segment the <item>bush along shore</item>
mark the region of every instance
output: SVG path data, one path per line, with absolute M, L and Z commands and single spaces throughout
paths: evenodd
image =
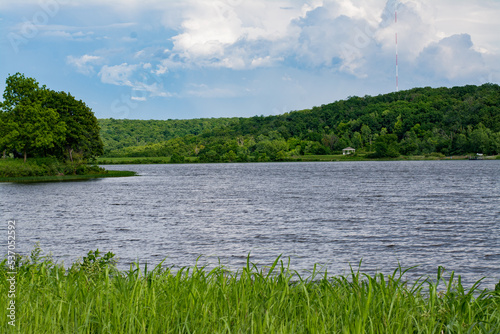
M 107 177 L 136 176 L 136 172 L 122 171 L 109 171 L 95 164 L 92 165 L 81 162 L 67 162 L 65 163 L 53 158 L 33 158 L 26 162 L 20 159 L 13 159 L 8 158 L 4 159 L 0 159 L 0 182 L 30 182 L 49 181 L 82 180 L 94 178 Z
M 113 253 L 102 254 L 91 250 L 83 259 L 66 268 L 46 256 L 42 256 L 39 249 L 35 247 L 30 256 L 5 259 L 0 267 L 1 282 L 0 305 L 14 305 L 14 317 L 0 317 L 0 329 L 2 333 L 497 333 L 500 326 L 500 286 L 495 291 L 479 290 L 479 282 L 466 290 L 459 278 L 448 272 L 445 280 L 443 268 L 439 268 L 435 278 L 422 278 L 411 284 L 402 279 L 407 270 L 398 267 L 391 275 L 378 274 L 371 276 L 353 270 L 350 275 L 330 277 L 326 272 L 319 274 L 315 265 L 310 277 L 301 277 L 279 258 L 270 266 L 259 268 L 247 259 L 247 264 L 237 272 L 228 271 L 222 266 L 211 269 L 197 266 L 176 269 L 157 267 L 152 270 L 142 269 L 137 264 L 126 271 L 117 271 Z M 9 292 L 14 283 L 15 299 Z

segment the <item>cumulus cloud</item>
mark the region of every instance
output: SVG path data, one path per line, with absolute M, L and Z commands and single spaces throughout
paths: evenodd
M 290 35 L 290 21 L 301 14 L 301 8 L 284 6 L 288 1 L 242 1 L 221 0 L 217 1 L 190 1 L 183 12 L 183 18 L 180 24 L 180 33 L 173 37 L 173 47 L 170 54 L 170 61 L 181 62 L 187 66 L 191 65 L 237 69 L 252 68 L 256 66 L 267 66 L 271 63 L 282 59 L 279 50 L 289 48 L 283 44 Z
M 172 94 L 168 92 L 164 91 L 162 83 L 158 81 L 157 82 L 149 83 L 148 82 L 155 79 L 143 79 L 143 81 L 135 81 L 133 85 L 133 91 L 136 92 L 142 92 L 142 98 L 146 99 L 145 98 L 147 94 L 148 97 L 168 97 L 172 96 Z
M 429 75 L 436 77 L 443 77 L 450 80 L 457 79 L 466 78 L 483 75 L 486 71 L 485 64 L 481 54 L 473 49 L 473 45 L 470 34 L 457 34 L 452 36 L 444 38 L 436 43 L 432 43 L 423 50 L 418 57 L 417 64 L 420 69 Z
M 135 82 L 114 76 L 113 71 L 128 73 L 133 67 L 122 65 L 139 61 L 150 66 L 147 70 L 162 77 L 180 70 L 195 70 L 201 68 L 225 68 L 235 70 L 247 70 L 280 66 L 288 66 L 311 69 L 327 69 L 361 78 L 366 78 L 375 75 L 391 75 L 390 70 L 395 64 L 395 33 L 398 32 L 398 45 L 401 67 L 413 71 L 430 70 L 451 79 L 453 68 L 461 68 L 466 60 L 485 66 L 484 58 L 487 54 L 490 59 L 498 57 L 492 43 L 472 44 L 479 39 L 469 33 L 471 44 L 448 46 L 444 39 L 464 32 L 455 24 L 445 26 L 441 20 L 458 21 L 451 11 L 446 11 L 446 18 L 442 18 L 443 5 L 422 0 L 387 0 L 385 4 L 375 0 L 279 0 L 275 1 L 257 0 L 249 1 L 229 0 L 166 2 L 150 0 L 147 7 L 158 11 L 159 23 L 172 33 L 163 44 L 149 45 L 129 33 L 119 39 L 132 49 L 128 58 L 117 61 L 117 65 L 101 69 L 101 80 L 129 86 Z M 447 6 L 453 6 L 460 15 L 466 15 L 468 11 L 484 15 L 486 7 L 464 1 L 459 3 L 443 0 Z M 462 56 L 448 59 L 447 67 L 435 67 L 439 61 L 430 62 L 431 53 L 444 59 L 449 48 L 467 50 Z M 110 29 L 140 26 L 139 21 L 130 20 L 132 11 L 127 11 L 127 24 L 110 24 Z M 76 39 L 78 31 L 57 29 L 51 33 Z M 83 65 L 74 64 L 81 73 L 91 73 L 92 69 Z M 142 17 L 146 10 L 140 6 L 134 6 L 138 18 Z M 397 8 L 399 22 L 394 24 L 394 12 Z M 474 14 L 467 20 L 476 22 Z M 486 61 L 486 65 L 491 67 L 492 61 Z M 141 49 L 133 48 L 140 43 Z M 128 0 L 133 5 L 135 0 Z
M 138 101 L 145 101 L 151 97 L 170 97 L 172 94 L 164 90 L 162 80 L 155 74 L 156 70 L 152 70 L 152 65 L 148 63 L 133 64 L 123 63 L 122 64 L 113 66 L 104 65 L 98 74 L 101 79 L 101 82 L 119 86 L 126 86 L 131 88 L 133 100 Z
M 299 27 L 301 32 L 296 46 L 295 55 L 300 61 L 308 66 L 335 68 L 342 71 L 362 77 L 367 75 L 359 70 L 366 62 L 366 57 L 372 53 L 376 43 L 373 34 L 374 28 L 369 21 L 361 16 L 350 17 L 344 14 L 344 10 L 339 4 L 331 2 L 308 12 L 304 17 L 297 20 L 294 24 Z
M 382 2 L 375 0 L 254 0 L 250 1 L 232 0 L 188 0 L 180 2 L 165 2 L 150 0 L 148 6 L 156 10 L 156 23 L 144 21 L 146 9 L 136 5 L 137 17 L 131 10 L 123 20 L 130 23 L 105 26 L 103 32 L 114 30 L 113 48 L 118 51 L 113 54 L 92 53 L 104 57 L 108 65 L 102 67 L 98 75 L 103 83 L 129 87 L 140 94 L 135 100 L 141 101 L 152 96 L 190 96 L 204 98 L 211 96 L 228 97 L 245 95 L 245 89 L 251 86 L 250 81 L 241 83 L 237 89 L 218 79 L 217 69 L 229 69 L 226 75 L 243 76 L 255 69 L 264 73 L 271 69 L 282 69 L 278 77 L 281 82 L 292 83 L 284 70 L 291 69 L 314 73 L 325 72 L 344 81 L 347 77 L 367 85 L 383 81 L 387 90 L 392 89 L 395 75 L 395 35 L 397 31 L 401 87 L 409 88 L 419 85 L 430 85 L 434 82 L 466 81 L 488 76 L 488 71 L 498 73 L 498 51 L 493 46 L 498 38 L 494 33 L 488 35 L 488 39 L 476 37 L 485 27 L 462 31 L 457 23 L 470 12 L 469 27 L 479 22 L 476 16 L 485 14 L 485 6 L 463 1 L 441 0 L 447 5 L 420 0 L 389 0 Z M 81 73 L 92 74 L 101 60 L 82 57 L 68 57 L 67 61 Z M 194 84 L 193 73 L 201 69 L 215 74 L 213 78 Z M 176 81 L 176 93 L 167 92 L 163 87 L 163 82 Z M 57 29 L 52 32 L 70 32 L 73 39 L 80 30 Z M 442 18 L 444 5 L 458 10 L 446 12 L 446 18 Z M 394 23 L 394 13 L 398 9 L 398 23 Z M 442 19 L 453 24 L 444 25 Z M 95 24 L 92 29 L 100 33 Z M 145 40 L 136 36 L 149 36 Z M 135 30 L 124 31 L 133 26 Z
M 112 66 L 104 65 L 98 75 L 100 76 L 102 82 L 104 83 L 122 86 L 128 86 L 133 87 L 132 79 L 131 78 L 133 74 L 140 65 L 134 64 L 135 65 L 130 65 L 126 63 L 121 63 L 123 64 Z
M 94 73 L 95 73 L 94 66 L 102 61 L 102 58 L 98 56 L 88 55 L 87 54 L 80 57 L 68 56 L 67 55 L 66 62 L 69 64 L 75 67 L 77 71 L 78 72 L 86 75 L 90 75 Z

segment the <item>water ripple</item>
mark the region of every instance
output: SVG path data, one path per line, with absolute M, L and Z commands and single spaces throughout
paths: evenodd
M 381 271 L 389 274 L 400 264 L 404 267 L 418 265 L 415 276 L 435 274 L 439 264 L 462 275 L 467 283 L 488 275 L 485 284 L 491 287 L 500 279 L 500 223 L 499 219 L 500 195 L 500 161 L 471 162 L 467 161 L 428 161 L 424 162 L 376 162 L 162 165 L 111 166 L 107 168 L 138 171 L 141 177 L 100 179 L 92 182 L 25 184 L 0 184 L 0 203 L 7 219 L 16 218 L 19 223 L 19 250 L 26 254 L 38 240 L 44 251 L 53 253 L 55 258 L 68 264 L 82 257 L 90 250 L 112 251 L 120 257 L 121 268 L 125 269 L 136 260 L 154 265 L 167 258 L 165 265 L 190 266 L 200 257 L 200 264 L 217 265 L 219 260 L 227 267 L 237 269 L 246 262 L 249 253 L 253 262 L 268 266 L 280 254 L 291 259 L 292 269 L 304 272 L 311 270 L 314 263 L 325 264 L 332 275 L 344 273 L 361 262 L 361 269 L 370 272 Z

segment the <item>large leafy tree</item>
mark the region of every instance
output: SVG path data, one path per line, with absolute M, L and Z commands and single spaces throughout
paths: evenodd
M 41 104 L 44 96 L 45 86 L 41 87 L 35 79 L 27 77 L 17 72 L 16 74 L 8 77 L 6 81 L 6 87 L 3 96 L 4 100 L 1 107 L 2 112 L 0 129 L 3 138 L 0 143 L 3 149 L 13 149 L 23 152 L 24 158 L 25 162 L 28 154 L 49 149 L 53 147 L 59 142 L 63 140 L 66 127 L 63 121 L 61 121 L 58 114 L 52 109 L 46 108 Z
M 103 154 L 103 144 L 99 134 L 100 128 L 96 118 L 91 110 L 85 103 L 80 100 L 76 100 L 71 94 L 63 92 L 57 92 L 49 90 L 47 96 L 44 100 L 44 107 L 56 110 L 61 120 L 65 122 L 67 126 L 64 140 L 54 148 L 53 155 L 59 156 L 64 155 L 72 161 L 74 157 L 74 152 L 86 159 L 93 159 Z
M 13 139 L 13 146 L 18 151 L 23 152 L 24 158 L 26 162 L 28 152 L 44 151 L 52 148 L 58 143 L 62 142 L 66 130 L 66 126 L 64 122 L 60 120 L 59 115 L 52 109 L 42 107 L 41 103 L 39 101 L 29 104 L 22 103 L 18 104 L 14 110 L 11 132 Z
M 103 145 L 99 135 L 99 127 L 96 119 L 90 108 L 81 101 L 76 100 L 73 96 L 64 92 L 56 92 L 48 89 L 44 86 L 40 87 L 37 81 L 22 74 L 17 73 L 8 77 L 6 81 L 6 88 L 3 95 L 4 99 L 1 105 L 0 122 L 0 149 L 7 150 L 15 149 L 24 153 L 25 161 L 28 154 L 40 156 L 54 156 L 60 158 L 67 157 L 73 161 L 73 153 L 76 152 L 85 159 L 94 158 L 103 153 Z
M 2 112 L 11 112 L 15 109 L 17 105 L 22 103 L 27 104 L 33 103 L 39 99 L 39 94 L 41 90 L 45 89 L 45 86 L 40 87 L 38 83 L 34 78 L 26 77 L 22 73 L 17 73 L 14 75 L 9 76 L 6 80 L 6 87 L 3 96 L 4 100 L 2 104 Z

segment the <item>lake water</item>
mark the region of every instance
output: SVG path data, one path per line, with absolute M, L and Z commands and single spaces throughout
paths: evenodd
M 27 254 L 38 241 L 43 251 L 53 253 L 55 259 L 70 264 L 91 250 L 112 251 L 120 258 L 119 267 L 123 269 L 136 260 L 154 266 L 166 257 L 165 266 L 193 266 L 200 255 L 199 263 L 213 265 L 219 261 L 230 269 L 242 268 L 250 252 L 251 261 L 260 265 L 270 265 L 280 254 L 289 259 L 291 268 L 303 273 L 316 263 L 324 265 L 331 274 L 347 274 L 350 265 L 356 268 L 362 259 L 361 271 L 390 273 L 400 264 L 404 267 L 419 265 L 412 272 L 416 275 L 435 275 L 438 265 L 454 271 L 470 283 L 484 276 L 488 277 L 483 286 L 492 287 L 500 278 L 500 161 L 401 161 L 395 162 L 349 162 L 160 165 L 105 166 L 109 169 L 136 170 L 141 176 L 126 178 L 111 178 L 79 182 L 23 184 L 0 183 L 0 198 L 4 222 L 1 233 L 6 234 L 7 219 L 17 219 L 17 251 Z

